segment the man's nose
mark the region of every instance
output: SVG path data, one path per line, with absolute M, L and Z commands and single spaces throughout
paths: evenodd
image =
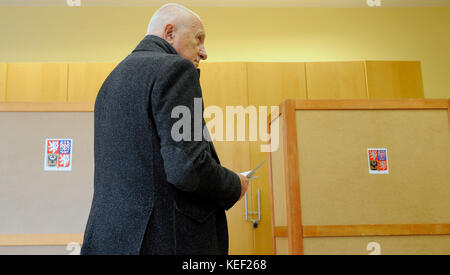
M 207 59 L 207 55 L 206 51 L 204 47 L 203 46 L 200 50 L 200 51 L 199 55 L 202 60 L 206 60 Z

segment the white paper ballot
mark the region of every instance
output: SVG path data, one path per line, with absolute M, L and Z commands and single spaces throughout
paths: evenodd
M 254 175 L 259 168 L 264 164 L 266 160 L 265 160 L 262 162 L 256 167 L 252 170 L 251 170 L 244 172 L 240 173 L 241 175 L 245 176 L 250 180 L 258 178 L 255 176 Z

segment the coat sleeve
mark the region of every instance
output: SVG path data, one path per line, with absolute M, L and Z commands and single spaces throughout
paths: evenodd
M 202 199 L 215 201 L 219 207 L 227 210 L 235 204 L 240 196 L 241 188 L 239 177 L 233 172 L 217 163 L 210 154 L 208 141 L 204 139 L 203 130 L 205 123 L 203 117 L 203 107 L 198 115 L 198 103 L 202 96 L 198 72 L 188 60 L 177 58 L 166 70 L 162 70 L 155 82 L 151 92 L 151 109 L 159 138 L 161 154 L 164 162 L 164 168 L 168 182 L 180 190 L 187 192 Z M 194 113 L 194 99 L 197 99 L 197 114 Z M 201 118 L 201 127 L 199 127 L 199 118 Z M 177 127 L 182 123 L 183 127 Z

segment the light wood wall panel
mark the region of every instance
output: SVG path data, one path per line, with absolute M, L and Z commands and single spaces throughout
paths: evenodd
M 94 102 L 101 86 L 106 78 L 117 65 L 119 63 L 70 63 L 68 70 L 69 74 L 68 83 L 68 102 Z
M 367 79 L 369 99 L 389 99 L 393 98 L 397 99 L 402 98 L 424 98 L 424 93 L 421 69 L 421 65 L 419 61 L 413 61 L 409 62 L 403 61 L 366 61 Z
M 200 79 L 205 106 L 214 105 L 224 107 L 227 105 L 247 105 L 248 101 L 247 92 L 247 64 L 242 62 L 240 63 L 202 63 L 200 66 Z
M 248 63 L 248 86 L 249 104 L 257 106 L 261 105 L 264 106 L 279 105 L 284 100 L 289 98 L 302 99 L 306 99 L 305 68 L 305 63 Z
M 360 61 L 353 62 L 318 62 L 306 63 L 306 75 L 308 99 L 367 99 L 367 94 L 365 73 L 364 62 Z
M 278 228 L 287 228 L 288 221 L 287 212 L 287 206 L 286 185 L 284 149 L 285 147 L 283 137 L 283 130 L 279 128 L 278 133 L 275 133 L 278 140 L 278 149 L 273 148 L 272 152 L 268 154 L 269 160 L 269 186 L 270 198 L 273 203 L 271 203 L 271 212 L 272 216 L 269 218 L 266 212 L 263 219 L 271 218 L 272 226 L 271 230 L 265 230 L 268 232 L 273 232 L 273 236 L 279 236 L 280 232 L 276 232 Z M 272 241 L 273 243 L 273 251 L 266 245 L 264 253 L 258 253 L 261 254 L 275 254 L 279 255 L 288 253 L 288 249 L 287 238 L 281 238 L 273 237 Z M 280 126 L 285 124 L 284 116 L 280 114 L 280 116 L 272 120 L 270 125 L 273 126 L 278 123 Z M 267 232 L 261 232 L 258 238 L 263 238 Z M 271 138 L 271 149 L 274 142 L 274 138 Z M 284 237 L 287 237 L 287 229 L 285 233 Z M 275 130 L 272 126 L 271 133 Z M 284 241 L 280 245 L 280 239 Z M 277 169 L 272 169 L 272 167 L 277 167 Z
M 5 101 L 6 95 L 6 88 L 7 70 L 7 63 L 0 63 L 0 102 Z
M 223 114 L 223 125 L 225 129 L 226 106 L 248 105 L 247 90 L 247 67 L 245 63 L 202 63 L 200 67 L 201 71 L 201 77 L 200 77 L 205 108 L 212 105 L 219 107 Z M 231 209 L 227 213 L 230 236 L 230 254 L 254 254 L 254 236 L 251 223 L 245 221 L 245 202 L 243 198 Z M 236 172 L 242 172 L 250 169 L 250 158 L 249 141 L 226 141 L 226 131 L 224 128 L 224 141 L 213 141 L 220 160 L 222 165 Z M 204 119 L 207 122 L 214 117 Z M 253 190 L 249 186 L 248 194 Z
M 67 69 L 68 65 L 65 63 L 8 63 L 7 69 L 8 71 L 7 78 L 6 101 L 46 101 L 63 102 L 67 101 Z
M 274 226 L 287 226 L 287 219 L 286 215 L 287 211 L 286 202 L 286 191 L 284 169 L 285 169 L 284 162 L 283 146 L 284 146 L 282 137 L 281 133 L 282 131 L 280 130 L 277 135 L 279 140 L 279 144 L 278 149 L 272 152 L 272 161 L 273 165 L 278 168 L 272 170 L 272 182 L 273 202 L 273 210 L 274 216 L 273 218 Z M 281 124 L 282 116 L 273 121 L 272 124 L 279 123 Z
M 283 100 L 291 98 L 306 99 L 305 63 L 248 63 L 248 87 L 249 105 L 253 105 L 257 107 L 264 106 L 268 106 L 268 112 L 270 112 L 270 106 L 278 106 Z M 253 190 L 261 189 L 261 220 L 255 233 L 255 238 L 256 250 L 258 254 L 272 254 L 273 250 L 271 222 L 271 208 L 268 171 L 269 167 L 268 161 L 263 165 L 258 172 L 258 178 L 251 183 Z M 251 165 L 254 167 L 264 160 L 268 160 L 268 153 L 266 152 L 261 152 L 261 145 L 269 143 L 262 141 L 259 136 L 258 141 L 250 143 L 251 157 Z M 252 209 L 257 209 L 257 194 L 254 190 L 253 198 L 254 204 Z M 265 121 L 267 118 L 259 118 Z

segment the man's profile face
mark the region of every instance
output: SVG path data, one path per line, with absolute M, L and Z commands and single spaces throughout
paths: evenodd
M 174 36 L 172 46 L 175 48 L 179 55 L 193 63 L 195 67 L 198 67 L 200 60 L 206 60 L 207 54 L 204 46 L 205 36 L 205 31 L 203 25 L 200 20 L 196 18 L 192 18 L 192 22 L 180 27 L 174 31 Z

